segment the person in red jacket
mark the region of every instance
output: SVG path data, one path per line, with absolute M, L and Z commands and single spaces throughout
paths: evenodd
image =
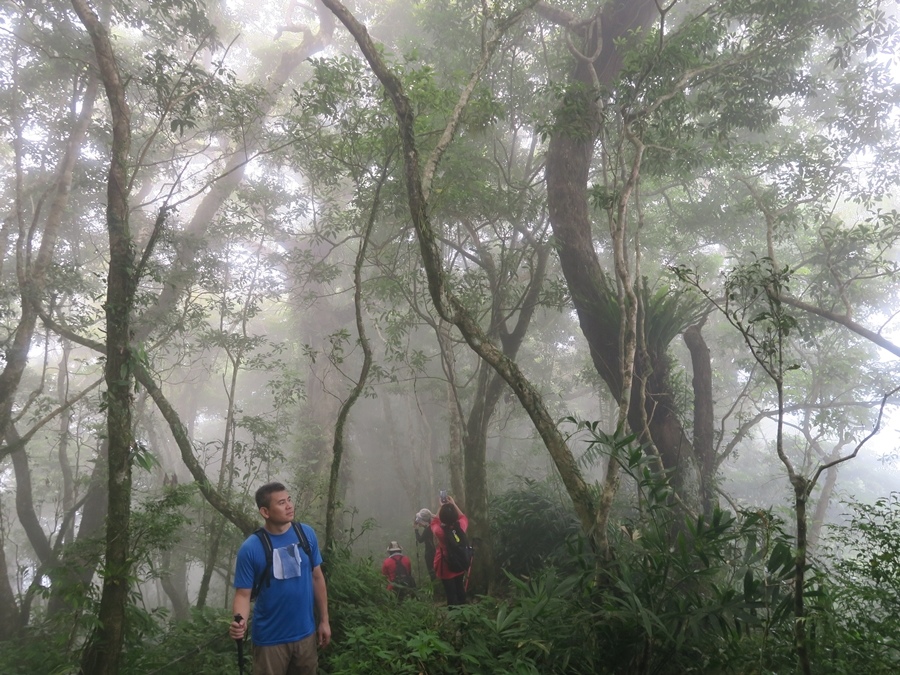
M 408 556 L 402 554 L 402 548 L 397 541 L 391 541 L 387 550 L 388 556 L 384 561 L 382 567 L 382 573 L 388 580 L 387 589 L 395 591 L 401 600 L 413 591 L 415 585 L 411 571 L 411 562 Z
M 436 575 L 442 582 L 446 594 L 448 606 L 462 605 L 466 603 L 466 595 L 464 581 L 465 572 L 453 572 L 444 563 L 447 549 L 444 529 L 443 525 L 452 526 L 458 521 L 462 530 L 467 531 L 468 519 L 457 506 L 452 496 L 442 497 L 445 502 L 441 505 L 437 515 L 432 519 L 430 527 L 437 543 L 437 548 L 434 560 L 434 568 Z

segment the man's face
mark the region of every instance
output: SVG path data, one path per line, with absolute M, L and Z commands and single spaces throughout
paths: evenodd
M 264 519 L 273 524 L 281 524 L 290 523 L 294 517 L 294 509 L 290 495 L 287 491 L 282 491 L 271 493 L 268 507 L 260 507 L 260 512 Z

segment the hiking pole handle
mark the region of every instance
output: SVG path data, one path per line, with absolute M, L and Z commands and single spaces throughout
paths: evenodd
M 244 664 L 243 641 L 243 637 L 236 640 L 238 667 L 240 675 L 244 675 Z M 233 616 L 234 621 L 240 624 L 243 620 L 243 616 L 239 613 Z

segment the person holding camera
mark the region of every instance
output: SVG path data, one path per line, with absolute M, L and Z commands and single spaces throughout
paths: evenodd
M 434 561 L 436 550 L 433 535 L 430 528 L 431 523 L 434 518 L 434 514 L 426 508 L 423 508 L 417 512 L 414 521 L 414 529 L 415 539 L 417 544 L 424 544 L 424 556 L 427 571 L 431 580 L 434 581 L 436 577 L 434 566 Z
M 466 594 L 464 580 L 466 571 L 453 571 L 446 562 L 448 551 L 447 533 L 449 528 L 459 527 L 464 533 L 468 527 L 468 520 L 466 516 L 459 508 L 452 497 L 442 491 L 441 498 L 441 505 L 438 511 L 438 515 L 431 519 L 430 529 L 437 544 L 434 562 L 435 574 L 441 581 L 445 591 L 448 607 L 466 604 Z

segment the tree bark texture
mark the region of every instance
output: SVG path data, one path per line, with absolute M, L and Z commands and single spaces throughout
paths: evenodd
M 702 325 L 693 325 L 684 332 L 684 341 L 691 355 L 693 372 L 694 412 L 694 454 L 698 461 L 700 480 L 701 501 L 704 513 L 709 516 L 717 504 L 714 481 L 717 467 L 714 442 L 714 418 L 712 384 L 712 369 L 709 349 L 702 335 Z
M 795 560 L 794 589 L 794 634 L 795 648 L 801 672 L 805 675 L 811 675 L 812 671 L 811 666 L 806 625 L 805 598 L 805 572 L 807 565 L 807 505 L 810 485 L 807 480 L 799 476 L 792 476 L 792 482 L 795 494 L 795 513 L 797 533 Z
M 464 425 L 461 404 L 456 386 L 456 356 L 454 350 L 454 343 L 451 337 L 451 324 L 439 318 L 435 331 L 441 354 L 442 365 L 447 379 L 447 389 L 448 425 L 449 429 L 447 455 L 447 461 L 450 477 L 450 492 L 460 504 L 467 504 L 463 459 L 467 442 L 466 437 L 467 433 Z M 426 504 L 433 503 L 433 493 L 429 493 Z
M 118 671 L 124 636 L 125 613 L 129 590 L 130 567 L 129 563 L 133 436 L 132 423 L 132 362 L 130 316 L 133 307 L 136 283 L 134 276 L 135 255 L 129 225 L 128 170 L 131 139 L 130 113 L 122 80 L 108 31 L 85 0 L 72 0 L 73 7 L 90 35 L 98 69 L 110 107 L 112 126 L 112 141 L 110 167 L 107 182 L 107 201 L 106 216 L 110 253 L 105 309 L 106 317 L 106 361 L 105 366 L 108 454 L 108 509 L 106 535 L 105 571 L 97 627 L 90 637 L 82 656 L 81 671 L 87 675 L 115 675 Z

